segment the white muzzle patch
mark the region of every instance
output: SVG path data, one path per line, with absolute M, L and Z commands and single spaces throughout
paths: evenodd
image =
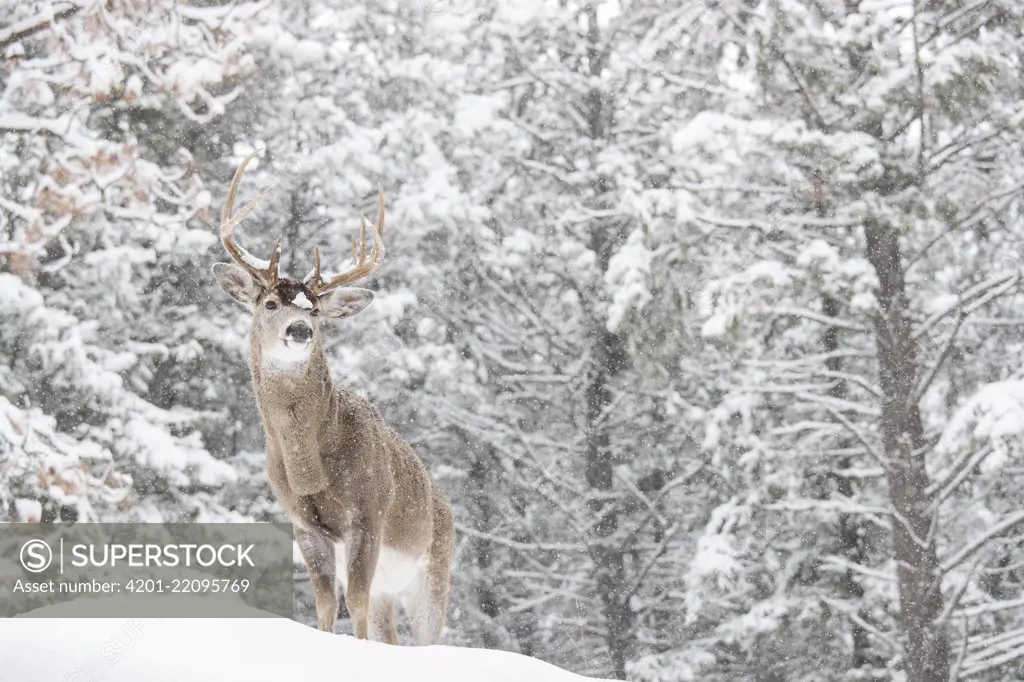
M 280 338 L 278 342 L 263 350 L 264 364 L 271 368 L 279 370 L 293 370 L 305 365 L 309 356 L 310 341 L 298 342 Z
M 294 371 L 305 365 L 308 360 L 313 338 L 312 330 L 304 320 L 293 320 L 285 325 L 283 333 L 268 347 L 264 349 L 264 364 L 273 369 L 280 371 Z

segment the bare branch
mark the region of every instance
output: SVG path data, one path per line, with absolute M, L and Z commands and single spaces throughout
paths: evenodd
M 993 446 L 987 446 L 976 451 L 969 450 L 955 461 L 947 474 L 927 488 L 925 492 L 926 496 L 934 496 L 930 505 L 931 509 L 936 512 L 941 504 L 956 490 L 963 481 L 993 450 Z
M 960 678 L 960 673 L 962 669 L 963 663 L 968 647 L 969 633 L 970 629 L 967 623 L 964 624 L 962 641 L 950 671 L 949 682 L 957 682 Z
M 827 405 L 825 407 L 832 417 L 844 427 L 866 450 L 873 459 L 887 472 L 891 473 L 892 470 L 882 451 L 875 447 L 859 429 L 839 411 Z
M 903 646 L 893 636 L 881 631 L 875 626 L 867 622 L 859 616 L 855 608 L 852 608 L 847 604 L 838 600 L 825 598 L 823 601 L 833 607 L 845 614 L 850 620 L 888 645 L 893 652 L 902 652 Z
M 1024 657 L 1024 637 L 1018 634 L 1012 640 L 1003 642 L 1000 646 L 984 646 L 976 658 L 970 656 L 964 666 L 961 677 L 970 677 L 995 668 L 1000 667 Z M 1005 653 L 995 653 L 1001 650 Z
M 523 543 L 510 540 L 485 532 L 474 529 L 461 524 L 456 524 L 456 529 L 460 532 L 471 537 L 487 540 L 496 544 L 524 552 L 548 551 L 559 552 L 581 552 L 586 550 L 585 546 L 577 544 L 549 543 Z
M 962 609 L 960 612 L 953 615 L 963 618 L 967 618 L 985 614 L 995 613 L 1008 610 L 1024 608 L 1024 598 L 988 603 Z
M 974 541 L 966 545 L 943 562 L 940 568 L 942 573 L 946 573 L 962 563 L 972 555 L 981 549 L 990 541 L 1008 533 L 1018 525 L 1024 522 L 1024 511 L 1020 511 L 1006 517 L 1005 519 L 989 529 Z
M 936 359 L 932 363 L 912 393 L 910 399 L 910 404 L 917 404 L 925 394 L 949 356 L 955 344 L 959 332 L 966 318 L 966 314 L 962 312 L 957 316 L 955 324 Z
M 838 570 L 844 571 L 849 570 L 865 577 L 889 583 L 896 582 L 896 578 L 894 575 L 880 571 L 870 569 L 863 565 L 853 562 L 841 557 L 831 556 L 823 558 L 826 570 L 831 566 Z
M 33 17 L 29 18 L 0 31 L 0 53 L 11 45 L 33 35 L 38 32 L 46 29 L 56 22 L 66 19 L 81 11 L 81 6 L 72 5 L 55 12 L 52 7 Z

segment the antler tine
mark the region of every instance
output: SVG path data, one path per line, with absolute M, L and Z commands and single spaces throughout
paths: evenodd
M 377 233 L 382 239 L 384 231 L 384 218 L 385 214 L 384 207 L 384 198 L 383 187 L 379 185 L 377 215 Z
M 253 150 L 241 163 L 234 173 L 221 213 L 221 222 L 223 231 L 223 225 L 229 221 L 234 210 L 234 205 L 238 186 L 239 186 L 245 168 L 249 162 L 256 154 L 256 150 Z
M 359 243 L 360 247 L 359 261 L 362 262 L 366 256 L 366 220 L 365 215 L 361 214 L 360 217 Z
M 383 188 L 380 186 L 378 197 L 378 213 L 376 222 L 371 229 L 373 244 L 369 259 L 367 259 L 366 242 L 366 217 L 361 215 L 358 248 L 355 237 L 353 237 L 353 259 L 357 263 L 352 269 L 324 280 L 320 268 L 320 252 L 317 246 L 314 257 L 314 270 L 307 279 L 311 293 L 318 296 L 330 290 L 372 275 L 383 262 L 385 251 L 381 236 L 383 231 L 384 219 L 384 199 Z
M 321 259 L 320 248 L 318 245 L 314 250 L 314 261 L 313 270 L 309 272 L 303 280 L 303 283 L 310 286 L 311 290 L 315 287 L 318 282 L 322 281 L 321 274 Z
M 220 236 L 222 244 L 232 259 L 266 286 L 271 288 L 278 280 L 278 270 L 281 251 L 281 237 L 277 240 L 269 261 L 265 263 L 255 257 L 237 243 L 234 237 L 234 231 L 243 219 L 259 202 L 270 189 L 265 187 L 254 197 L 244 205 L 240 211 L 233 213 L 237 191 L 247 165 L 257 154 L 259 150 L 254 150 L 241 162 L 232 179 L 221 214 Z

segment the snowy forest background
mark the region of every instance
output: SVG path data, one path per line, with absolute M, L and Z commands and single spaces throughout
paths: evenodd
M 448 643 L 520 651 L 581 673 L 648 681 L 980 681 L 1024 678 L 1024 388 L 1020 270 L 1024 253 L 1024 6 L 1017 0 L 530 0 L 234 1 L 206 0 L 0 0 L 0 520 L 283 521 L 264 477 L 261 435 L 245 364 L 247 315 L 216 287 L 209 266 L 226 259 L 214 230 L 233 168 L 255 145 L 266 151 L 246 177 L 242 198 L 269 184 L 274 191 L 238 235 L 257 254 L 284 233 L 284 271 L 305 274 L 317 243 L 341 266 L 361 210 L 373 216 L 374 188 L 382 183 L 388 199 L 388 262 L 370 283 L 378 298 L 367 312 L 337 327 L 328 351 L 336 378 L 370 397 L 416 449 L 453 500 L 458 529 Z

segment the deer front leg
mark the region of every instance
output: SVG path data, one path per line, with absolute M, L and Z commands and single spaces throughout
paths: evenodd
M 300 550 L 306 564 L 313 588 L 317 617 L 317 629 L 328 632 L 333 632 L 338 609 L 338 600 L 336 588 L 335 546 L 321 534 L 296 528 L 296 537 Z
M 348 573 L 345 597 L 347 607 L 353 619 L 356 637 L 360 639 L 368 639 L 369 593 L 379 554 L 381 536 L 377 524 L 368 522 L 353 526 L 350 543 L 351 548 L 348 552 Z

